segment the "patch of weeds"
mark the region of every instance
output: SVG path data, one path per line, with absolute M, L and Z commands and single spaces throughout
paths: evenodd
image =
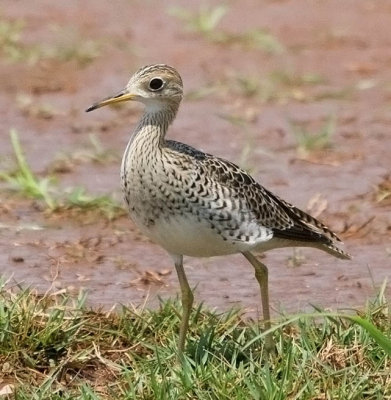
M 309 86 L 319 85 L 325 83 L 325 78 L 318 74 L 314 73 L 305 73 L 301 74 L 285 71 L 274 71 L 265 78 L 255 75 L 236 74 L 219 83 L 220 87 L 228 91 L 234 91 L 235 94 L 250 98 L 259 98 L 263 103 L 278 102 L 285 102 L 291 99 L 301 101 L 307 101 L 311 100 L 312 96 L 306 93 L 305 88 Z M 231 83 L 227 87 L 227 82 Z
M 254 29 L 239 33 L 225 32 L 217 29 L 218 24 L 228 11 L 228 6 L 221 4 L 213 7 L 203 6 L 195 13 L 182 7 L 173 7 L 169 9 L 169 14 L 179 19 L 185 23 L 185 28 L 189 31 L 198 33 L 208 40 L 223 45 L 237 45 L 249 49 L 259 49 L 272 54 L 278 54 L 284 52 L 284 47 L 273 34 L 264 29 Z
M 63 203 L 58 209 L 75 209 L 83 211 L 97 211 L 102 214 L 106 216 L 110 220 L 126 214 L 125 209 L 114 200 L 111 196 L 105 195 L 99 196 L 95 196 L 88 194 L 84 188 L 80 187 L 76 188 L 73 188 L 66 198 Z
M 39 52 L 36 46 L 27 46 L 22 43 L 21 38 L 25 23 L 20 19 L 11 21 L 0 17 L 0 54 L 2 54 L 4 58 L 13 62 L 24 61 L 28 63 L 35 63 L 39 57 Z
M 267 79 L 262 82 L 262 90 L 260 91 L 262 99 L 266 102 L 273 101 L 283 101 L 290 99 L 301 101 L 308 101 L 312 99 L 312 96 L 306 93 L 305 87 L 310 86 L 318 85 L 326 83 L 326 79 L 322 76 L 320 74 L 307 72 L 308 73 L 299 73 L 283 70 L 278 70 L 271 72 Z
M 247 130 L 250 122 L 250 120 L 246 118 L 242 115 L 239 115 L 231 113 L 227 114 L 223 113 L 217 115 L 224 120 L 228 121 L 229 123 L 242 129 Z
M 213 7 L 205 6 L 201 6 L 199 10 L 195 13 L 186 9 L 182 7 L 171 7 L 169 10 L 169 14 L 176 17 L 185 23 L 186 29 L 190 31 L 200 33 L 208 38 L 213 38 L 215 34 L 215 30 L 218 24 L 223 17 L 228 11 L 228 7 L 225 5 L 218 5 Z
M 23 21 L 19 20 L 13 21 L 8 21 L 4 19 L 0 19 L 0 47 L 2 51 L 7 57 L 11 57 L 13 53 L 15 53 L 19 50 L 20 40 L 20 36 L 24 25 Z
M 89 134 L 89 142 L 91 146 L 91 150 L 89 154 L 88 153 L 88 158 L 94 162 L 101 164 L 106 164 L 104 163 L 110 162 L 114 160 L 118 160 L 118 156 L 114 154 L 112 150 L 104 148 L 101 142 L 97 136 L 93 134 Z
M 330 100 L 328 99 L 337 100 L 349 100 L 352 98 L 354 91 L 354 87 L 352 86 L 348 86 L 340 89 L 329 89 L 325 90 L 318 94 L 313 97 L 314 101 L 325 100 Z
M 69 152 L 63 152 L 58 155 L 48 168 L 49 171 L 64 173 L 71 172 L 77 164 L 85 163 L 106 164 L 120 160 L 120 156 L 113 151 L 114 150 L 104 148 L 100 140 L 96 135 L 91 133 L 88 137 L 88 145 L 82 148 Z
M 255 136 L 254 132 L 250 123 L 253 122 L 253 116 L 247 118 L 242 115 L 236 115 L 231 113 L 229 114 L 219 114 L 219 117 L 227 121 L 231 124 L 240 128 L 240 131 L 243 139 L 240 153 L 237 161 L 235 162 L 248 172 L 252 174 L 257 174 L 257 167 L 254 165 L 253 160 L 254 150 L 256 146 L 254 146 Z
M 8 290 L 4 281 L 0 286 L 0 362 L 3 379 L 11 384 L 10 388 L 18 399 L 138 399 L 283 399 L 287 398 L 298 399 L 357 399 L 362 398 L 385 399 L 391 396 L 390 356 L 391 342 L 387 337 L 391 329 L 389 317 L 390 305 L 384 297 L 385 285 L 381 288 L 378 298 L 357 316 L 326 313 L 321 310 L 311 313 L 279 318 L 273 325 L 276 348 L 275 354 L 265 357 L 263 340 L 264 334 L 256 322 L 243 319 L 238 309 L 220 315 L 200 305 L 192 311 L 186 352 L 181 363 L 176 360 L 178 327 L 182 310 L 178 301 L 163 301 L 156 310 L 123 307 L 119 310 L 103 313 L 86 307 L 84 294 L 75 299 L 65 295 L 46 294 L 41 297 L 31 291 L 16 287 Z
M 311 100 L 313 96 L 307 95 L 304 90 L 305 87 L 318 85 L 326 83 L 326 79 L 319 74 L 313 73 L 306 73 L 300 74 L 283 71 L 274 71 L 266 78 L 256 75 L 234 74 L 204 86 L 187 94 L 186 98 L 193 100 L 203 98 L 220 91 L 227 93 L 234 92 L 235 95 L 239 95 L 248 98 L 258 98 L 263 102 L 267 103 L 272 102 L 283 102 L 291 99 L 301 101 L 307 101 Z
M 222 44 L 233 45 L 237 45 L 249 49 L 258 49 L 270 54 L 280 54 L 284 52 L 285 48 L 275 36 L 271 33 L 264 29 L 254 29 L 242 33 L 236 34 L 232 33 L 222 32 L 215 36 L 214 41 Z
M 97 135 L 91 133 L 88 136 L 88 143 L 85 147 L 69 152 L 63 152 L 56 156 L 54 161 L 48 166 L 48 171 L 55 173 L 67 173 L 72 171 L 76 165 L 83 163 L 106 164 L 116 161 L 116 162 L 120 160 L 120 155 L 116 154 L 113 150 L 104 148 Z
M 199 100 L 209 96 L 217 92 L 218 88 L 212 83 L 209 85 L 202 86 L 196 89 L 187 91 L 184 97 L 188 100 Z
M 72 158 L 83 162 L 87 161 L 91 161 L 98 164 L 105 164 L 113 161 L 117 161 L 120 157 L 113 152 L 113 151 L 109 149 L 105 149 L 102 144 L 97 135 L 89 134 L 88 138 L 89 140 L 89 147 L 83 150 L 77 151 L 72 155 Z
M 51 119 L 55 116 L 59 114 L 58 110 L 55 109 L 52 104 L 46 103 L 39 103 L 31 96 L 24 94 L 19 94 L 16 98 L 16 102 L 18 107 L 22 112 L 25 116 L 32 117 L 42 119 Z
M 251 76 L 237 76 L 236 79 L 236 84 L 241 94 L 245 96 L 246 97 L 253 97 L 259 94 L 261 87 L 260 81 L 257 77 Z
M 74 60 L 82 67 L 87 65 L 100 55 L 101 45 L 100 41 L 85 39 L 79 32 L 58 30 L 53 33 L 57 35 L 57 41 L 53 44 L 24 44 L 21 40 L 25 24 L 23 20 L 10 21 L 3 18 L 0 21 L 0 53 L 8 60 L 12 62 L 25 62 L 29 64 L 33 64 L 42 59 L 53 59 L 64 62 Z
M 249 98 L 257 97 L 261 93 L 262 89 L 261 83 L 259 78 L 254 76 L 239 75 L 229 76 L 222 79 L 211 82 L 199 88 L 189 92 L 186 94 L 186 98 L 190 100 L 197 100 L 215 94 L 224 96 L 232 93 Z
M 10 172 L 4 172 L 0 171 L 0 178 L 10 184 L 12 189 L 30 198 L 42 200 L 49 211 L 73 210 L 86 211 L 97 211 L 109 219 L 116 218 L 125 214 L 125 209 L 121 206 L 108 195 L 98 196 L 94 196 L 87 193 L 84 188 L 75 188 L 70 190 L 67 194 L 56 189 L 57 196 L 55 198 L 52 194 L 54 191 L 53 185 L 54 181 L 54 177 L 48 176 L 40 178 L 33 173 L 25 158 L 22 150 L 17 132 L 13 128 L 10 132 L 11 141 L 17 166 L 15 170 Z
M 53 182 L 53 177 L 46 177 L 40 178 L 35 175 L 30 168 L 24 156 L 16 130 L 12 129 L 10 132 L 11 141 L 17 165 L 16 169 L 12 172 L 8 173 L 4 172 L 0 172 L 0 178 L 6 181 L 16 190 L 31 198 L 38 199 L 42 199 L 48 208 L 52 210 L 56 207 L 56 203 L 51 194 L 52 189 L 51 185 Z
M 232 94 L 250 98 L 260 99 L 263 103 L 280 102 L 285 102 L 289 100 L 305 101 L 309 101 L 321 95 L 315 94 L 315 95 L 308 93 L 307 87 L 325 84 L 326 80 L 322 75 L 315 73 L 307 72 L 302 74 L 286 71 L 272 71 L 266 78 L 258 75 L 244 74 L 227 74 L 220 79 L 210 83 L 201 88 L 188 93 L 187 98 L 192 100 L 202 98 L 211 94 L 218 93 L 224 95 Z
M 87 65 L 96 59 L 100 55 L 102 44 L 98 41 L 84 38 L 80 33 L 74 30 L 66 30 L 57 27 L 54 32 L 59 38 L 54 45 L 46 45 L 42 46 L 42 58 L 46 58 L 58 60 L 62 62 L 75 61 L 82 67 Z
M 326 83 L 326 79 L 321 75 L 317 73 L 303 73 L 301 74 L 294 72 L 283 70 L 273 71 L 270 75 L 270 79 L 285 86 L 292 87 L 299 87 L 309 85 L 317 85 Z
M 295 123 L 291 123 L 292 130 L 296 140 L 297 144 L 297 150 L 300 156 L 306 156 L 311 152 L 323 150 L 328 149 L 332 147 L 332 138 L 335 132 L 336 126 L 336 122 L 334 117 L 329 117 L 320 129 L 316 132 L 309 130 L 302 124 Z

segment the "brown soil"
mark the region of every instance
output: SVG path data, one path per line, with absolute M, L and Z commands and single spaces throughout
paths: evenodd
M 56 170 L 59 191 L 80 185 L 93 194 L 114 194 L 119 200 L 119 160 L 141 108 L 135 105 L 85 114 L 84 110 L 93 102 L 122 89 L 131 73 L 142 65 L 157 62 L 171 64 L 181 72 L 188 95 L 168 136 L 236 162 L 249 169 L 260 182 L 292 203 L 317 215 L 341 236 L 354 259 L 349 262 L 340 261 L 317 251 L 284 249 L 268 253 L 264 259 L 270 270 L 270 295 L 273 309 L 295 311 L 307 308 L 312 304 L 335 308 L 362 307 L 389 275 L 391 264 L 391 210 L 390 193 L 391 106 L 391 7 L 389 1 L 330 0 L 293 2 L 283 1 L 229 1 L 227 14 L 215 30 L 233 33 L 229 42 L 219 43 L 198 33 L 187 31 L 183 22 L 170 15 L 164 2 L 119 0 L 114 3 L 100 0 L 55 2 L 43 0 L 32 5 L 26 0 L 3 0 L 0 10 L 0 19 L 8 21 L 24 20 L 24 26 L 18 46 L 28 53 L 32 48 L 47 53 L 37 59 L 13 61 L 0 48 L 0 168 L 4 171 L 12 166 L 12 150 L 8 133 L 11 128 L 17 129 L 28 161 L 34 172 L 44 176 L 61 154 L 78 154 L 88 146 L 88 134 L 93 133 L 115 156 L 103 163 L 92 162 L 88 157 L 74 160 Z M 154 304 L 158 296 L 167 297 L 178 293 L 178 283 L 169 258 L 164 251 L 141 236 L 125 216 L 109 222 L 98 214 L 61 212 L 52 214 L 43 211 L 41 204 L 12 193 L 4 182 L 0 182 L 0 271 L 14 283 L 45 290 L 78 292 L 81 287 L 89 290 L 89 303 L 109 307 L 117 303 Z M 242 256 L 210 259 L 186 259 L 186 269 L 198 300 L 221 309 L 237 304 L 256 314 L 259 308 L 259 292 L 250 266 Z M 318 132 L 331 117 L 336 123 L 329 147 L 305 153 L 298 151 L 292 123 L 303 125 L 311 132 Z M 239 34 L 262 28 L 271 33 L 283 46 L 282 50 L 269 53 L 253 46 Z M 99 48 L 89 61 L 88 41 Z M 68 58 L 62 55 L 73 46 L 73 53 Z M 227 117 L 242 118 L 239 125 Z M 183 6 L 183 1 L 169 3 Z M 44 111 L 47 104 L 53 109 Z

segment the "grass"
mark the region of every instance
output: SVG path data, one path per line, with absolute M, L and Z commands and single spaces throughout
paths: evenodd
M 66 30 L 62 28 L 57 28 L 52 26 L 52 31 L 47 33 L 49 37 L 55 37 L 54 44 L 43 43 L 41 44 L 27 44 L 22 41 L 24 31 L 25 23 L 23 19 L 9 20 L 0 16 L 0 55 L 10 62 L 24 62 L 28 64 L 34 64 L 40 60 L 45 59 L 53 59 L 63 62 L 75 60 L 81 67 L 88 65 L 100 55 L 101 49 L 101 43 L 98 41 L 84 38 L 82 34 L 73 30 Z
M 72 189 L 66 199 L 66 201 L 63 205 L 58 207 L 59 210 L 64 209 L 74 209 L 82 211 L 85 210 L 95 210 L 106 216 L 110 220 L 111 220 L 125 214 L 124 208 L 116 202 L 114 201 L 112 197 L 107 195 L 97 196 L 89 195 L 83 187 L 77 187 Z
M 57 206 L 51 192 L 51 185 L 53 181 L 53 177 L 46 177 L 40 178 L 33 173 L 26 160 L 22 150 L 17 132 L 13 128 L 10 132 L 11 143 L 13 148 L 17 166 L 15 170 L 12 173 L 0 172 L 0 178 L 8 182 L 13 188 L 21 193 L 21 194 L 31 198 L 43 200 L 47 207 L 52 210 Z
M 211 95 L 218 94 L 225 96 L 239 96 L 249 99 L 259 100 L 263 103 L 286 103 L 292 100 L 303 102 L 313 101 L 315 97 L 321 95 L 312 93 L 311 89 L 316 86 L 323 85 L 326 83 L 326 78 L 319 74 L 308 72 L 299 73 L 291 70 L 274 70 L 265 77 L 260 75 L 242 74 L 226 74 L 221 78 L 209 83 L 202 87 L 187 94 L 186 98 L 193 100 L 197 100 Z M 325 93 L 326 98 L 328 93 Z
M 383 399 L 391 397 L 390 355 L 390 305 L 384 298 L 385 284 L 375 301 L 369 304 L 362 314 L 345 319 L 320 312 L 275 320 L 273 329 L 277 347 L 276 354 L 266 357 L 258 324 L 241 318 L 239 311 L 217 314 L 199 305 L 192 313 L 186 356 L 182 365 L 178 365 L 176 358 L 177 331 L 181 311 L 177 301 L 162 302 L 158 310 L 147 310 L 122 307 L 120 311 L 103 313 L 86 308 L 84 294 L 73 300 L 65 295 L 40 295 L 17 287 L 11 289 L 3 282 L 0 292 L 0 360 L 1 370 L 0 393 L 5 387 L 17 399 L 207 399 Z
M 72 166 L 75 164 L 84 163 L 92 163 L 104 165 L 113 162 L 120 162 L 120 157 L 113 150 L 105 148 L 99 139 L 95 134 L 90 133 L 88 136 L 88 142 L 84 144 L 82 148 L 74 150 L 70 153 L 62 152 L 56 159 L 53 163 L 54 164 L 51 168 L 55 170 L 57 166 L 61 169 L 61 164 Z
M 282 70 L 275 70 L 270 73 L 266 79 L 262 79 L 252 76 L 237 76 L 235 80 L 236 85 L 240 93 L 246 97 L 251 97 L 258 96 L 264 103 L 277 102 L 285 102 L 289 100 L 309 101 L 313 98 L 306 89 L 310 87 L 325 83 L 325 78 L 318 74 L 309 72 L 303 73 L 298 73 L 294 71 Z
M 54 117 L 59 114 L 59 111 L 54 108 L 52 104 L 47 103 L 37 102 L 33 97 L 26 94 L 19 94 L 16 98 L 17 107 L 20 109 L 23 114 L 29 117 L 32 117 L 40 119 L 44 119 L 48 120 Z
M 323 150 L 328 149 L 332 147 L 332 138 L 335 132 L 336 124 L 334 117 L 329 117 L 325 122 L 320 128 L 319 130 L 315 132 L 311 130 L 308 130 L 305 126 L 293 123 L 291 124 L 293 133 L 295 137 L 297 144 L 297 150 L 300 155 L 305 157 L 311 152 Z
M 58 27 L 53 27 L 53 32 L 56 36 L 57 39 L 54 45 L 46 45 L 41 47 L 41 54 L 42 58 L 55 59 L 62 62 L 65 62 L 74 60 L 82 67 L 86 66 L 99 57 L 101 53 L 102 43 L 99 41 L 86 38 L 83 34 L 79 32 L 72 27 L 72 29 L 66 29 L 56 26 Z
M 241 150 L 238 158 L 236 162 L 239 165 L 248 172 L 252 174 L 256 174 L 258 169 L 257 165 L 253 161 L 254 152 L 255 146 L 254 142 L 256 137 L 252 124 L 252 116 L 251 114 L 247 116 L 233 114 L 232 112 L 228 114 L 218 114 L 219 117 L 227 121 L 231 124 L 239 128 L 242 135 L 242 141 Z
M 222 4 L 213 7 L 211 6 L 201 6 L 198 11 L 194 13 L 182 7 L 171 7 L 169 10 L 169 14 L 176 17 L 185 23 L 185 26 L 187 30 L 200 33 L 207 37 L 213 37 L 217 26 L 228 10 L 227 6 Z
M 269 54 L 280 54 L 284 52 L 285 48 L 275 36 L 266 29 L 253 29 L 238 34 L 223 32 L 215 36 L 215 41 L 222 44 L 232 45 L 236 45 L 250 50 L 254 49 L 258 49 L 263 51 Z
M 84 188 L 80 187 L 72 188 L 62 191 L 54 187 L 55 178 L 52 175 L 41 177 L 35 174 L 30 167 L 27 162 L 22 149 L 17 132 L 11 129 L 10 136 L 16 163 L 16 168 L 9 172 L 4 172 L 0 171 L 0 179 L 7 182 L 12 190 L 21 195 L 30 198 L 41 201 L 44 208 L 51 212 L 57 212 L 69 210 L 97 212 L 110 220 L 118 217 L 124 215 L 124 208 L 120 205 L 109 195 L 101 195 L 99 196 L 88 194 Z M 103 149 L 98 141 L 91 135 L 90 140 L 93 147 L 93 151 L 90 155 L 93 162 L 102 162 L 109 156 Z
M 235 33 L 218 30 L 218 24 L 230 9 L 225 5 L 221 4 L 216 6 L 201 6 L 195 13 L 183 7 L 170 7 L 169 14 L 179 19 L 185 24 L 185 28 L 189 31 L 199 33 L 206 39 L 215 43 L 226 45 L 235 45 L 249 49 L 258 49 L 271 54 L 278 54 L 284 52 L 284 47 L 273 34 L 264 29 L 254 29 L 239 33 Z
M 311 85 L 317 85 L 326 83 L 326 79 L 321 75 L 317 73 L 307 72 L 301 74 L 294 71 L 282 70 L 274 70 L 270 75 L 270 80 L 271 80 L 287 87 L 299 87 Z
M 35 48 L 25 46 L 22 42 L 21 39 L 24 27 L 24 21 L 19 19 L 17 20 L 9 20 L 5 19 L 0 16 L 0 54 L 4 56 L 8 60 L 15 62 L 20 61 L 25 61 L 29 63 L 36 61 L 37 57 L 37 52 Z

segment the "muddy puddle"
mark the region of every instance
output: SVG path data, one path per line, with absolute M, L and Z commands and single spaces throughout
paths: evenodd
M 30 168 L 41 177 L 54 174 L 53 196 L 66 196 L 74 187 L 81 187 L 91 196 L 111 195 L 120 202 L 118 163 L 142 107 L 134 105 L 87 114 L 83 111 L 93 102 L 122 89 L 131 73 L 144 64 L 159 62 L 173 65 L 181 72 L 187 95 L 169 136 L 233 161 L 248 169 L 264 185 L 287 200 L 319 217 L 340 235 L 353 258 L 350 262 L 337 260 L 315 250 L 274 250 L 263 258 L 270 271 L 270 297 L 275 313 L 310 309 L 312 304 L 333 308 L 349 309 L 363 306 L 391 273 L 391 132 L 391 45 L 391 8 L 388 1 L 351 1 L 326 0 L 321 2 L 253 1 L 231 1 L 225 3 L 226 13 L 217 26 L 205 33 L 197 27 L 197 7 L 188 8 L 178 1 L 169 6 L 157 1 L 118 1 L 115 6 L 105 1 L 71 1 L 55 3 L 45 0 L 31 8 L 26 0 L 4 0 L 0 7 L 0 18 L 9 29 L 0 40 L 4 45 L 0 52 L 0 171 L 9 171 L 14 167 L 9 131 L 16 128 Z M 164 251 L 143 237 L 125 215 L 109 220 L 98 212 L 67 211 L 52 213 L 45 211 L 42 202 L 11 191 L 8 183 L 0 180 L 0 273 L 9 279 L 9 285 L 29 286 L 41 291 L 66 291 L 76 295 L 80 289 L 87 290 L 89 304 L 109 308 L 118 303 L 156 305 L 159 297 L 168 298 L 178 294 L 178 285 L 171 261 Z M 259 309 L 259 293 L 251 267 L 241 255 L 208 259 L 185 259 L 190 284 L 195 287 L 197 299 L 222 311 L 236 304 L 256 316 Z M 208 14 L 222 4 L 210 1 Z

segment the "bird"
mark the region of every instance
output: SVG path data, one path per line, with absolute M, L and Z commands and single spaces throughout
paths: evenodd
M 143 102 L 144 111 L 130 138 L 122 159 L 120 175 L 124 197 L 131 219 L 141 232 L 168 252 L 173 260 L 181 290 L 182 316 L 179 329 L 178 352 L 180 358 L 184 352 L 191 311 L 194 299 L 183 265 L 183 256 L 198 257 L 209 257 L 241 253 L 255 269 L 255 276 L 260 288 L 265 335 L 264 347 L 267 353 L 275 348 L 271 324 L 267 266 L 259 260 L 258 254 L 275 248 L 292 247 L 310 247 L 322 250 L 340 259 L 351 259 L 350 255 L 336 245 L 340 240 L 334 232 L 315 218 L 279 197 L 261 185 L 248 173 L 232 162 L 201 151 L 181 142 L 166 139 L 166 134 L 170 125 L 175 119 L 184 93 L 182 79 L 176 69 L 166 64 L 153 64 L 141 68 L 132 75 L 125 88 L 118 93 L 95 103 L 85 111 L 89 112 L 104 106 L 127 101 Z

